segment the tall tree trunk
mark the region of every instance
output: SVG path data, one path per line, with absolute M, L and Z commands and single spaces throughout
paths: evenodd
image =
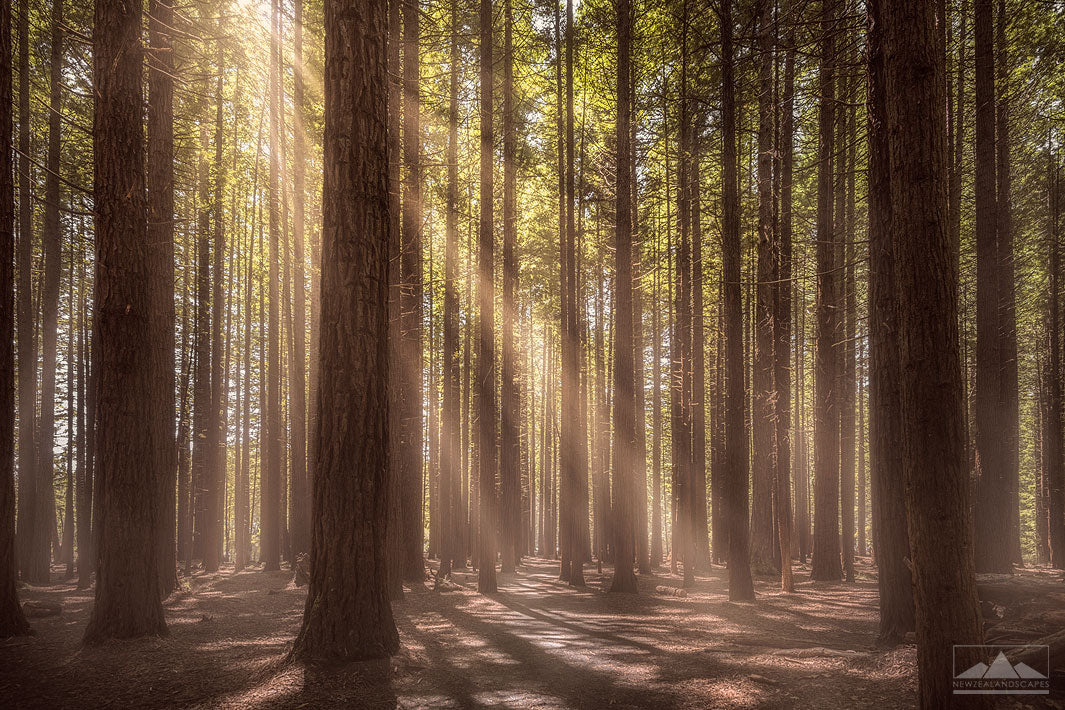
M 20 3 L 18 31 L 19 96 L 18 111 L 19 133 L 19 201 L 17 258 L 18 264 L 17 330 L 18 368 L 18 474 L 19 486 L 17 544 L 18 565 L 23 579 L 32 579 L 31 552 L 34 539 L 34 522 L 36 507 L 37 450 L 36 446 L 37 348 L 34 325 L 33 283 L 32 278 L 34 252 L 33 225 L 33 203 L 31 169 L 31 140 L 29 37 L 29 0 Z
M 772 27 L 772 8 L 769 0 L 760 0 L 758 7 L 759 60 L 758 65 L 758 136 L 757 182 L 758 200 L 757 274 L 755 318 L 755 351 L 752 376 L 753 396 L 752 427 L 752 471 L 751 564 L 758 574 L 773 574 L 778 564 L 774 554 L 774 531 L 772 502 L 773 480 L 777 455 L 776 429 L 773 422 L 775 411 L 775 397 L 773 346 L 773 299 L 776 288 L 777 256 L 775 252 L 776 237 L 774 233 L 772 175 L 773 162 Z
M 637 593 L 637 582 L 633 567 L 635 552 L 635 507 L 633 483 L 636 451 L 635 395 L 634 387 L 632 233 L 630 166 L 632 155 L 630 128 L 631 114 L 630 96 L 631 12 L 630 0 L 620 0 L 617 6 L 618 57 L 616 81 L 617 93 L 617 121 L 616 130 L 617 154 L 615 204 L 616 208 L 615 252 L 616 262 L 616 300 L 614 312 L 615 346 L 614 371 L 614 431 L 613 508 L 612 512 L 615 571 L 610 592 Z
M 0 638 L 29 634 L 31 630 L 19 603 L 17 585 L 18 567 L 15 542 L 15 488 L 14 484 L 15 376 L 14 340 L 15 290 L 14 267 L 15 252 L 14 227 L 14 196 L 12 94 L 12 3 L 5 3 L 0 6 Z
M 193 406 L 191 485 L 192 546 L 189 559 L 204 558 L 205 529 L 207 522 L 207 496 L 211 466 L 213 458 L 210 446 L 212 417 L 210 412 L 211 396 L 210 266 L 209 201 L 208 192 L 209 170 L 206 157 L 208 147 L 205 117 L 201 117 L 199 136 L 201 149 L 197 173 L 198 192 L 196 200 L 199 210 L 196 228 L 196 252 L 197 256 L 196 279 L 195 366 Z
M 325 111 L 323 215 L 321 371 L 330 373 L 328 387 L 323 380 L 319 394 L 320 447 L 313 468 L 313 525 L 309 590 L 302 624 L 291 655 L 306 661 L 350 662 L 386 658 L 398 650 L 398 638 L 389 603 L 387 547 L 389 455 L 388 290 L 390 239 L 387 124 L 387 0 L 328 0 L 325 5 Z
M 519 436 L 520 396 L 518 386 L 517 357 L 514 338 L 515 290 L 517 286 L 518 268 L 515 252 L 517 224 L 516 195 L 517 165 L 514 113 L 513 23 L 511 0 L 504 0 L 504 58 L 503 153 L 504 175 L 503 212 L 503 283 L 501 421 L 500 453 L 502 572 L 512 572 L 519 558 L 521 493 Z
M 835 128 L 836 0 L 822 0 L 819 79 L 820 93 L 819 120 L 817 232 L 817 282 L 818 286 L 815 382 L 815 528 L 811 580 L 835 581 L 842 579 L 839 526 L 840 420 L 839 364 L 841 345 L 836 237 L 833 221 L 835 162 L 834 132 Z
M 792 449 L 789 425 L 791 409 L 791 372 L 790 345 L 792 334 L 792 212 L 794 146 L 794 83 L 795 43 L 794 30 L 789 30 L 784 65 L 784 85 L 782 99 L 782 113 L 777 140 L 777 160 L 775 166 L 780 173 L 776 181 L 779 203 L 776 256 L 778 261 L 776 276 L 777 283 L 774 306 L 773 328 L 774 348 L 775 416 L 777 455 L 774 476 L 774 511 L 780 557 L 782 591 L 793 592 L 791 565 L 792 535 L 791 491 L 790 481 Z
M 480 0 L 480 38 L 480 220 L 478 236 L 478 340 L 476 381 L 478 429 L 478 475 L 480 492 L 478 562 L 479 569 L 478 592 L 483 594 L 496 593 L 496 536 L 497 500 L 495 479 L 497 458 L 494 335 L 494 263 L 493 134 L 493 17 L 491 0 Z
M 748 512 L 748 451 L 745 421 L 746 400 L 744 383 L 742 289 L 740 274 L 741 258 L 736 139 L 735 62 L 733 44 L 732 0 L 721 0 L 722 98 L 722 210 L 722 264 L 723 268 L 727 378 L 723 501 L 728 522 L 728 544 L 729 598 L 734 601 L 754 599 L 754 594 L 749 557 Z
M 1014 241 L 1011 206 L 1010 141 L 1010 65 L 1007 32 L 1007 0 L 998 0 L 996 18 L 996 59 L 997 81 L 996 123 L 997 135 L 996 147 L 997 209 L 996 223 L 998 250 L 999 316 L 1000 320 L 998 332 L 1001 363 L 1001 398 L 1005 423 L 1005 452 L 1008 496 L 1002 503 L 1008 510 L 1008 527 L 1003 531 L 1010 561 L 1014 564 L 1023 565 L 1021 546 L 1019 482 L 1020 433 L 1017 316 L 1015 297 Z
M 291 422 L 292 514 L 290 522 L 290 532 L 293 560 L 310 549 L 310 488 L 307 471 L 308 452 L 307 441 L 306 351 L 305 198 L 305 159 L 306 111 L 303 42 L 303 0 L 294 0 L 293 81 L 293 284 L 293 347 L 290 374 Z
M 142 120 L 142 7 L 117 0 L 95 0 L 93 42 L 94 78 L 94 192 L 97 266 L 95 305 L 98 375 L 96 384 L 99 408 L 95 433 L 98 465 L 97 570 L 95 601 L 84 637 L 89 644 L 109 639 L 167 634 L 158 579 L 159 472 L 153 438 L 152 400 L 163 396 L 153 372 L 152 311 L 160 284 L 145 246 L 148 240 L 145 183 L 145 150 Z
M 868 96 L 869 174 L 869 237 L 870 441 L 870 472 L 873 543 L 877 561 L 880 610 L 878 642 L 885 645 L 900 643 L 908 632 L 914 630 L 914 600 L 910 569 L 906 563 L 909 556 L 909 539 L 906 520 L 905 486 L 902 454 L 903 416 L 901 397 L 900 329 L 892 241 L 892 178 L 889 160 L 887 71 L 884 41 L 883 10 L 880 1 L 869 4 L 867 47 L 869 82 Z
M 889 150 L 891 238 L 895 262 L 894 287 L 898 296 L 901 384 L 903 464 L 916 600 L 920 707 L 990 707 L 990 697 L 978 696 L 963 697 L 950 694 L 954 668 L 968 668 L 981 653 L 955 644 L 981 644 L 983 636 L 972 557 L 973 544 L 968 502 L 968 472 L 964 431 L 964 386 L 961 375 L 958 317 L 958 269 L 954 259 L 947 221 L 944 56 L 936 39 L 935 5 L 914 0 L 884 5 L 883 22 L 886 77 L 887 130 Z
M 224 268 L 225 242 L 223 227 L 223 192 L 225 180 L 225 167 L 223 159 L 223 143 L 224 139 L 222 102 L 224 59 L 221 41 L 218 42 L 216 93 L 216 114 L 214 138 L 215 155 L 213 196 L 211 208 L 213 220 L 211 322 L 211 371 L 210 408 L 207 427 L 208 464 L 205 483 L 206 523 L 204 530 L 204 570 L 211 573 L 218 570 L 222 548 L 223 504 L 226 476 L 226 438 L 224 428 L 224 408 L 228 398 L 224 398 L 227 378 L 223 348 Z
M 1048 146 L 1050 168 L 1047 175 L 1050 211 L 1048 238 L 1049 287 L 1047 295 L 1047 327 L 1048 355 L 1047 368 L 1043 373 L 1045 402 L 1042 431 L 1044 484 L 1043 509 L 1037 520 L 1037 539 L 1046 541 L 1051 565 L 1057 569 L 1065 569 L 1065 436 L 1063 432 L 1062 405 L 1061 323 L 1060 315 L 1061 275 L 1059 233 L 1060 198 L 1057 160 Z
M 692 528 L 694 552 L 694 568 L 710 572 L 710 546 L 707 515 L 706 456 L 706 400 L 705 385 L 704 272 L 701 206 L 701 140 L 699 136 L 702 120 L 697 116 L 691 142 L 690 190 L 691 195 L 690 208 L 692 255 L 692 380 L 691 391 L 692 413 L 692 457 L 691 484 Z
M 402 387 L 400 425 L 402 429 L 399 470 L 401 491 L 403 563 L 403 579 L 410 582 L 423 582 L 425 573 L 423 558 L 424 526 L 422 517 L 423 429 L 422 417 L 423 405 L 422 376 L 423 369 L 422 322 L 422 188 L 420 108 L 419 0 L 403 0 L 403 160 L 404 172 L 400 260 L 401 358 L 399 362 Z
M 652 414 L 651 446 L 652 478 L 651 513 L 650 565 L 652 569 L 657 569 L 661 564 L 663 556 L 662 483 L 661 461 L 662 457 L 661 368 L 661 342 L 662 338 L 660 318 L 660 269 L 656 266 L 653 272 L 652 301 Z M 656 229 L 654 251 L 654 258 L 656 265 L 661 256 Z
M 856 81 L 852 76 L 841 82 L 846 90 L 846 99 L 851 105 L 839 119 L 841 143 L 839 153 L 843 168 L 840 172 L 843 220 L 843 291 L 839 298 L 843 316 L 843 361 L 841 371 L 841 440 L 840 489 L 842 561 L 846 582 L 854 582 L 855 510 L 855 435 L 857 398 L 856 365 L 857 312 L 855 255 L 857 250 L 855 231 L 856 113 L 855 108 L 857 100 Z
M 265 446 L 261 487 L 261 557 L 265 571 L 280 570 L 281 541 L 282 453 L 281 447 L 282 431 L 280 416 L 280 349 L 278 285 L 279 241 L 279 207 L 280 195 L 278 182 L 279 164 L 278 156 L 279 110 L 279 69 L 280 55 L 278 31 L 280 24 L 279 0 L 272 0 L 272 21 L 274 30 L 271 34 L 269 92 L 270 129 L 269 134 L 269 164 L 268 205 L 269 233 L 268 300 L 265 377 L 266 381 Z
M 996 180 L 995 73 L 993 8 L 992 0 L 975 0 L 974 27 L 975 32 L 976 164 L 975 193 L 976 198 L 975 229 L 977 272 L 977 333 L 974 417 L 978 475 L 975 497 L 974 518 L 976 522 L 975 567 L 982 572 L 1010 572 L 1012 568 L 1009 534 L 1010 524 L 1010 426 L 1004 394 L 1005 365 L 1001 330 L 1004 317 L 1000 265 L 1002 252 L 998 232 L 1000 222 Z
M 149 4 L 149 39 L 151 50 L 148 73 L 148 99 L 147 158 L 148 230 L 153 272 L 160 279 L 152 309 L 154 355 L 159 396 L 153 400 L 153 420 L 157 427 L 156 449 L 160 474 L 159 555 L 160 591 L 165 596 L 177 588 L 176 491 L 178 454 L 174 425 L 175 396 L 174 391 L 174 343 L 175 321 L 174 296 L 174 173 L 173 80 L 175 65 L 170 34 L 175 17 L 169 0 L 153 0 Z

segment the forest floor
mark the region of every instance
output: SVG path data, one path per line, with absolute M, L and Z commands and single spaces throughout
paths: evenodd
M 473 571 L 456 572 L 455 584 L 434 592 L 431 583 L 410 590 L 393 606 L 402 646 L 386 682 L 351 668 L 328 672 L 282 662 L 300 624 L 307 589 L 293 586 L 290 571 L 266 573 L 255 569 L 196 575 L 165 602 L 170 635 L 161 639 L 115 642 L 89 649 L 80 644 L 92 599 L 91 591 L 79 591 L 56 571 L 53 586 L 21 588 L 22 600 L 62 603 L 61 615 L 31 620 L 37 635 L 0 642 L 0 705 L 7 708 L 192 707 L 196 708 L 379 707 L 415 708 L 478 707 L 573 708 L 910 708 L 916 703 L 915 646 L 876 649 L 877 591 L 872 568 L 863 560 L 855 584 L 811 583 L 806 567 L 796 567 L 796 592 L 783 595 L 773 577 L 757 579 L 755 603 L 728 602 L 726 569 L 716 567 L 683 596 L 674 595 L 681 580 L 665 571 L 640 577 L 640 595 L 607 595 L 610 577 L 589 566 L 586 589 L 578 590 L 558 581 L 556 562 L 529 558 L 517 573 L 500 575 L 498 595 L 478 596 Z M 1065 614 L 1065 596 L 1051 594 L 1028 621 L 1037 626 L 1051 621 L 1046 614 Z M 1065 696 L 1045 698 L 1000 698 L 1000 707 L 1065 707 Z M 1043 570 L 1020 573 L 1039 587 L 1062 590 L 1060 575 Z

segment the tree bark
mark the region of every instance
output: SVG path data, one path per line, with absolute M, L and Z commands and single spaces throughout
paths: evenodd
M 325 113 L 320 368 L 331 375 L 319 387 L 319 449 L 313 468 L 313 524 L 309 590 L 302 623 L 291 656 L 307 661 L 351 662 L 386 658 L 398 650 L 398 637 L 389 602 L 387 553 L 389 478 L 389 406 L 388 289 L 390 242 L 387 124 L 387 0 L 328 0 L 325 5 Z
M 94 182 L 96 253 L 95 313 L 98 344 L 96 451 L 99 500 L 96 537 L 97 571 L 95 601 L 85 634 L 87 644 L 114 638 L 165 635 L 167 630 L 160 598 L 158 560 L 159 477 L 152 423 L 153 399 L 162 395 L 153 376 L 152 309 L 159 283 L 153 277 L 148 251 L 142 75 L 142 7 L 117 0 L 95 1 L 93 45 L 94 73 Z
M 30 634 L 31 630 L 19 603 L 17 586 L 18 566 L 15 541 L 15 488 L 14 484 L 15 376 L 14 340 L 15 290 L 14 267 L 15 252 L 14 225 L 15 220 L 14 199 L 12 89 L 12 3 L 0 4 L 0 638 Z
M 723 494 L 728 522 L 728 542 L 729 600 L 754 600 L 754 593 L 749 558 L 748 515 L 748 452 L 745 419 L 746 405 L 743 350 L 743 328 L 740 230 L 736 146 L 735 62 L 733 44 L 732 0 L 721 0 L 722 98 L 722 208 L 722 261 L 724 288 L 727 386 L 726 401 L 724 475 L 726 479 Z
M 894 287 L 898 297 L 901 385 L 903 465 L 916 604 L 920 707 L 991 707 L 989 697 L 951 695 L 953 668 L 968 668 L 978 651 L 957 646 L 984 642 L 975 582 L 964 426 L 964 386 L 961 374 L 958 317 L 958 267 L 954 261 L 947 217 L 944 56 L 936 39 L 935 5 L 916 0 L 884 4 L 883 19 L 891 212 L 890 236 L 895 260 Z

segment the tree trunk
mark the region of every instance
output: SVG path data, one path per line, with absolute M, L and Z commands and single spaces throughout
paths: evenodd
M 291 656 L 308 661 L 347 662 L 386 658 L 398 650 L 398 638 L 389 603 L 386 541 L 390 474 L 388 424 L 388 290 L 390 238 L 387 125 L 387 0 L 329 0 L 325 5 L 325 113 L 323 210 L 321 371 L 330 373 L 328 387 L 323 380 L 319 393 L 319 450 L 313 469 L 313 525 L 309 590 L 302 623 Z
M 97 576 L 94 604 L 85 634 L 86 643 L 94 643 L 113 638 L 165 635 L 167 630 L 161 603 L 158 573 L 159 472 L 153 435 L 153 399 L 163 396 L 153 371 L 152 310 L 160 284 L 154 275 L 146 244 L 148 240 L 144 138 L 142 122 L 142 8 L 116 0 L 96 0 L 93 39 L 94 81 L 95 228 L 97 261 L 95 309 L 98 349 L 96 450 L 98 463 Z
M 423 370 L 422 333 L 422 187 L 420 107 L 419 0 L 402 0 L 403 30 L 403 164 L 404 168 L 400 268 L 401 351 L 399 363 L 401 388 L 399 421 L 401 446 L 399 468 L 401 494 L 403 562 L 404 581 L 422 583 L 425 573 L 423 559 L 424 527 L 422 514 L 423 432 L 422 412 L 423 408 L 422 374 Z
M 909 556 L 909 539 L 906 524 L 905 486 L 901 445 L 903 431 L 898 294 L 895 288 L 895 263 L 892 248 L 892 203 L 890 197 L 892 182 L 889 160 L 887 74 L 882 7 L 879 2 L 870 3 L 868 35 L 869 87 L 868 99 L 869 171 L 869 240 L 870 438 L 870 474 L 874 549 L 876 555 L 880 609 L 878 643 L 886 645 L 900 644 L 908 632 L 914 630 L 914 601 L 910 570 L 906 563 Z
M 1000 221 L 996 182 L 995 99 L 995 60 L 993 46 L 993 0 L 976 0 L 974 17 L 975 45 L 976 132 L 975 229 L 977 271 L 977 319 L 976 376 L 974 416 L 978 474 L 974 505 L 976 569 L 983 572 L 1012 572 L 1010 537 L 1010 425 L 1003 393 L 1006 374 L 1001 330 L 1005 316 L 1000 279 L 1002 251 L 998 235 Z
M 512 572 L 519 558 L 521 493 L 519 436 L 520 396 L 518 386 L 517 357 L 514 338 L 515 291 L 517 287 L 518 267 L 515 252 L 517 234 L 516 191 L 517 172 L 514 118 L 513 22 L 511 0 L 504 0 L 504 60 L 503 153 L 504 175 L 503 214 L 503 284 L 501 422 L 500 448 L 502 571 Z
M 632 230 L 630 170 L 631 153 L 630 134 L 630 76 L 631 8 L 629 0 L 620 0 L 617 7 L 618 57 L 616 81 L 617 93 L 617 123 L 616 127 L 617 157 L 615 202 L 616 210 L 615 248 L 616 266 L 616 300 L 614 312 L 615 357 L 614 362 L 614 457 L 612 501 L 613 538 L 615 570 L 610 592 L 637 593 L 637 582 L 633 567 L 635 552 L 635 507 L 633 483 L 636 451 L 633 328 Z
M 817 211 L 817 303 L 815 389 L 815 527 L 811 580 L 836 581 L 842 579 L 839 526 L 840 408 L 839 358 L 841 347 L 836 237 L 833 222 L 835 159 L 834 137 L 835 125 L 836 0 L 822 0 L 819 83 L 820 88 Z
M 1055 569 L 1065 569 L 1065 436 L 1062 418 L 1061 320 L 1060 315 L 1061 273 L 1059 235 L 1060 198 L 1057 161 L 1051 153 L 1047 179 L 1049 195 L 1050 219 L 1048 239 L 1049 287 L 1047 295 L 1047 325 L 1048 359 L 1046 369 L 1043 373 L 1045 406 L 1042 426 L 1044 489 L 1042 514 L 1037 520 L 1037 531 L 1039 539 L 1048 541 L 1049 560 Z M 1040 531 L 1039 518 L 1043 522 Z
M 12 3 L 4 3 L 0 8 L 0 638 L 32 633 L 18 600 L 17 580 L 18 570 L 15 542 L 15 493 L 14 478 L 15 380 L 14 337 L 15 293 L 14 270 L 15 244 L 13 228 L 15 219 L 14 200 L 12 93 Z
M 905 474 L 908 525 L 915 582 L 920 707 L 991 707 L 988 697 L 951 695 L 952 668 L 969 668 L 980 651 L 951 644 L 981 644 L 983 636 L 971 551 L 973 543 L 968 504 L 968 478 L 964 420 L 964 386 L 961 375 L 958 321 L 958 267 L 954 261 L 947 220 L 944 57 L 936 38 L 935 5 L 914 0 L 884 5 L 883 21 L 886 80 L 887 132 L 889 149 L 891 238 L 895 262 L 894 286 L 898 297 L 900 344 L 903 467 Z
M 483 594 L 496 593 L 496 464 L 497 460 L 494 343 L 494 263 L 493 134 L 493 17 L 491 0 L 481 0 L 480 5 L 480 211 L 480 222 L 478 236 L 478 340 L 476 381 L 478 429 L 478 473 L 480 496 L 478 563 L 479 567 L 478 592 Z
M 153 0 L 149 5 L 149 39 L 151 50 L 148 72 L 148 141 L 147 156 L 148 232 L 154 278 L 159 280 L 152 318 L 155 367 L 160 395 L 153 400 L 157 442 L 155 446 L 160 474 L 159 555 L 160 591 L 165 596 L 178 587 L 176 551 L 176 502 L 177 452 L 174 425 L 174 341 L 175 321 L 174 298 L 174 177 L 173 78 L 175 65 L 170 31 L 174 23 L 173 9 L 167 0 Z
M 748 514 L 748 450 L 745 420 L 746 400 L 744 379 L 742 289 L 740 274 L 742 255 L 741 249 L 736 146 L 735 62 L 733 44 L 732 0 L 721 0 L 722 98 L 722 210 L 722 264 L 723 268 L 727 378 L 723 501 L 728 522 L 728 547 L 729 599 L 735 601 L 755 599 L 749 559 Z

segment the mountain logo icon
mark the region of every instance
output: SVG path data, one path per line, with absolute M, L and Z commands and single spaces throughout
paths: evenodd
M 954 667 L 953 694 L 1049 694 L 1050 684 L 1049 647 L 1044 645 L 1008 646 L 954 646 Z M 972 664 L 973 659 L 984 659 Z
M 1015 665 L 1011 664 L 1004 651 L 1000 651 L 990 666 L 980 661 L 955 677 L 960 678 L 971 679 L 975 678 L 996 679 L 1024 678 L 1029 679 L 1046 679 L 1047 676 L 1032 668 L 1023 662 L 1019 662 Z

